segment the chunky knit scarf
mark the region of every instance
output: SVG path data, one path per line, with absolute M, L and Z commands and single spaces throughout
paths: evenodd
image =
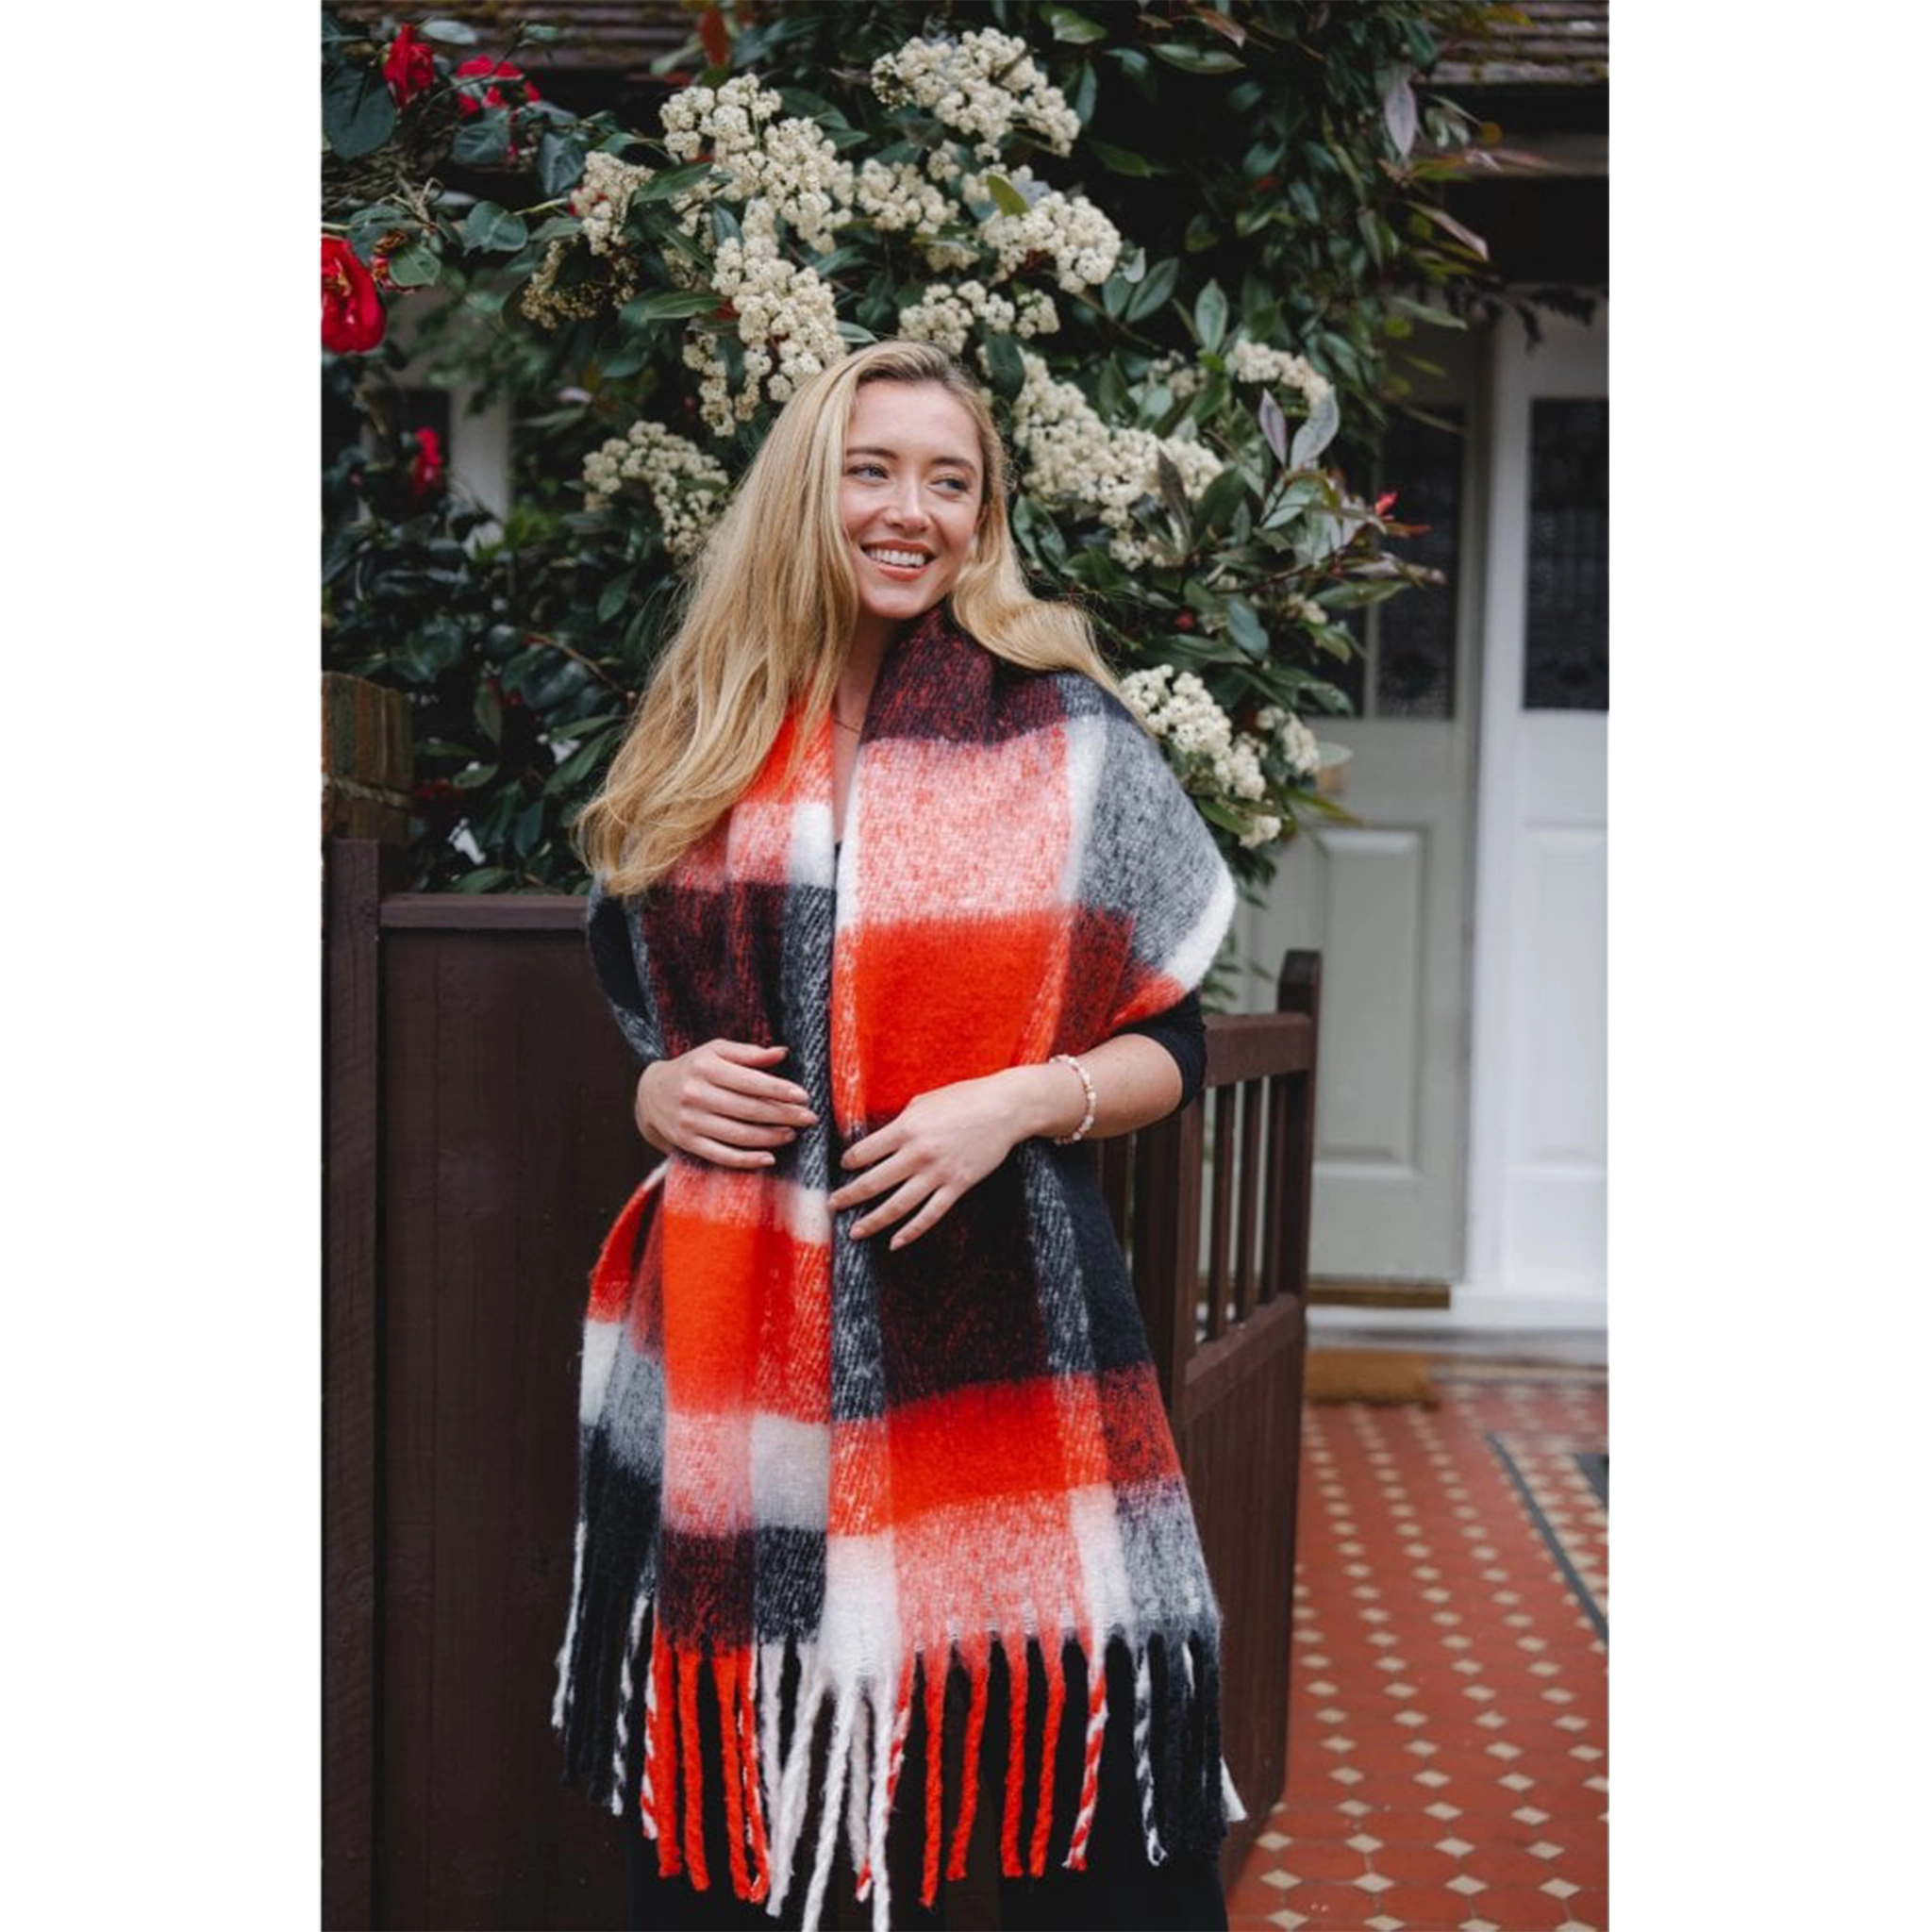
M 624 908 L 641 983 L 627 1030 L 647 1054 L 678 1055 L 713 1037 L 783 1043 L 821 1121 L 756 1174 L 671 1155 L 624 1208 L 593 1272 L 583 1354 L 575 1575 L 554 1714 L 573 1773 L 619 1809 L 626 1755 L 642 1724 L 641 1823 L 664 1871 L 713 1882 L 703 1821 L 705 1780 L 721 1779 L 733 1890 L 778 1910 L 795 1865 L 808 1870 L 805 1924 L 817 1923 L 841 1816 L 877 1928 L 889 1924 L 884 1840 L 915 1700 L 926 1714 L 923 1894 L 964 1872 L 995 1652 L 1010 1701 L 1000 1853 L 1008 1875 L 1085 1866 L 1107 1712 L 1106 1646 L 1118 1640 L 1134 1660 L 1141 1816 L 1150 1858 L 1218 1846 L 1232 1810 L 1218 1741 L 1219 1619 L 1137 1307 L 1088 1149 L 1027 1141 L 927 1233 L 895 1253 L 827 1210 L 842 1151 L 933 1087 L 1090 1046 L 1174 1003 L 1202 979 L 1230 922 L 1235 893 L 1210 837 L 1154 745 L 1122 705 L 1080 675 L 1022 673 L 978 646 L 940 607 L 895 645 L 876 680 L 835 852 L 830 724 L 786 726 L 748 792 L 658 888 Z M 1074 1815 L 1056 1818 L 1053 1764 L 1068 1719 L 1085 1726 L 1084 1775 Z M 959 1791 L 941 1792 L 942 1739 L 964 1709 Z M 1066 1643 L 1085 1652 L 1087 1708 L 1066 1712 Z M 699 1699 L 714 1702 L 722 1748 L 708 1763 L 699 1748 Z M 802 1847 L 817 1732 L 823 1781 L 814 1842 Z M 1031 1778 L 1027 1701 L 1045 1683 Z M 788 1724 L 779 1693 L 788 1664 L 798 1690 Z M 1023 1843 L 1023 1786 L 1039 1792 Z

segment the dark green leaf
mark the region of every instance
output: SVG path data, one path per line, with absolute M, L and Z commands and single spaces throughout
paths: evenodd
M 1214 247 L 1221 239 L 1220 232 L 1205 213 L 1197 212 L 1191 218 L 1184 236 L 1184 246 L 1189 253 L 1197 253 Z
M 389 274 L 395 285 L 401 288 L 412 288 L 427 286 L 438 280 L 441 271 L 441 259 L 434 251 L 419 243 L 412 243 L 389 258 Z
M 1055 41 L 1072 44 L 1087 44 L 1106 38 L 1107 28 L 1099 23 L 1065 6 L 1049 6 L 1043 9 L 1043 18 L 1051 27 Z
M 390 139 L 396 123 L 395 106 L 377 68 L 345 64 L 331 69 L 325 77 L 323 92 L 323 130 L 334 154 L 343 159 L 357 159 L 373 152 Z
M 1266 658 L 1269 652 L 1268 633 L 1254 607 L 1244 596 L 1230 596 L 1225 606 L 1230 638 L 1248 658 L 1258 659 Z
M 620 380 L 637 374 L 649 359 L 650 344 L 644 337 L 634 335 L 630 340 L 599 359 L 598 369 L 602 378 L 607 381 Z
M 1201 291 L 1196 301 L 1193 313 L 1194 326 L 1203 349 L 1211 353 L 1219 350 L 1225 332 L 1228 317 L 1228 301 L 1218 281 L 1210 281 Z
M 1247 495 L 1247 481 L 1239 466 L 1230 465 L 1212 479 L 1204 491 L 1195 513 L 1194 524 L 1197 537 L 1204 538 L 1215 530 L 1225 526 Z
M 606 584 L 597 600 L 596 614 L 600 624 L 608 624 L 623 608 L 630 594 L 636 573 L 634 568 L 622 573 Z
M 508 252 L 523 246 L 528 238 L 528 225 L 522 217 L 487 200 L 474 205 L 464 222 L 460 232 L 466 246 L 485 252 Z
M 1157 84 L 1148 56 L 1137 48 L 1106 48 L 1104 57 L 1114 60 L 1141 94 L 1151 101 L 1157 97 Z
M 848 117 L 831 102 L 821 95 L 805 89 L 788 86 L 777 89 L 787 115 L 811 121 L 825 132 L 849 126 Z
M 545 812 L 545 802 L 540 797 L 530 803 L 518 817 L 511 832 L 512 843 L 521 854 L 526 855 L 533 851 L 541 841 Z
M 726 240 L 741 239 L 741 225 L 735 214 L 723 201 L 710 203 L 709 211 L 714 242 L 721 243 Z
M 454 881 L 451 890 L 460 892 L 479 893 L 489 891 L 513 879 L 514 875 L 509 870 L 502 867 L 482 867 L 470 872 Z
M 1222 49 L 1202 47 L 1190 42 L 1158 43 L 1153 49 L 1156 56 L 1169 64 L 1185 72 L 1201 75 L 1220 74 L 1240 70 L 1243 64 L 1236 56 Z
M 471 47 L 478 43 L 479 36 L 474 27 L 463 22 L 443 18 L 434 18 L 424 22 L 417 28 L 418 34 L 424 39 L 454 46 Z
M 655 291 L 633 299 L 620 310 L 620 321 L 627 327 L 638 328 L 650 322 L 671 319 L 681 319 L 708 313 L 720 307 L 720 297 L 710 290 L 665 290 Z
M 1111 172 L 1124 176 L 1142 178 L 1174 174 L 1174 170 L 1169 165 L 1140 154 L 1096 139 L 1090 139 L 1086 143 L 1087 149 Z
M 473 712 L 476 724 L 491 743 L 500 742 L 502 724 L 502 708 L 500 697 L 491 684 L 485 682 L 478 685 L 475 698 Z
M 996 393 L 1008 401 L 1016 397 L 1024 387 L 1025 375 L 1022 353 L 1018 341 L 1009 334 L 989 335 L 985 343 L 991 382 Z
M 635 192 L 633 199 L 648 203 L 669 199 L 685 193 L 716 172 L 711 162 L 699 162 L 658 173 Z
M 1171 296 L 1177 279 L 1179 264 L 1177 259 L 1169 258 L 1152 266 L 1126 304 L 1123 319 L 1132 325 L 1161 308 Z
M 1296 432 L 1291 448 L 1290 459 L 1291 467 L 1298 469 L 1307 466 L 1330 442 L 1340 427 L 1340 411 L 1332 388 L 1322 398 Z
M 507 158 L 510 135 L 509 116 L 503 108 L 487 108 L 458 128 L 451 147 L 452 159 L 462 165 L 485 166 L 500 164 Z
M 1264 437 L 1278 461 L 1287 462 L 1289 441 L 1285 415 L 1271 391 L 1264 390 L 1257 413 Z
M 498 767 L 493 762 L 476 765 L 456 774 L 452 782 L 458 790 L 475 790 L 493 782 L 497 776 Z
M 583 176 L 589 147 L 588 139 L 580 132 L 564 133 L 546 132 L 540 141 L 538 155 L 538 176 L 545 197 L 555 199 L 576 186 Z
M 1084 127 L 1091 124 L 1097 97 L 1098 79 L 1096 71 L 1091 61 L 1083 63 L 1074 86 L 1067 95 L 1069 106 Z

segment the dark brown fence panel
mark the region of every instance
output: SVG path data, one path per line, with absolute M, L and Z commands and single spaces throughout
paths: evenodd
M 584 958 L 581 900 L 382 894 L 375 847 L 338 841 L 330 857 L 325 1461 L 325 1921 L 329 1927 L 591 1927 L 622 1924 L 623 1825 L 560 1785 L 547 1719 L 571 1580 L 576 1376 L 586 1274 L 605 1226 L 641 1174 L 643 1151 L 628 1123 L 634 1069 Z M 1253 1818 L 1229 1840 L 1230 1876 L 1283 1785 L 1311 1145 L 1314 960 L 1291 955 L 1283 992 L 1302 1012 L 1210 1021 L 1207 1103 L 1101 1151 L 1103 1187 L 1119 1216 L 1225 1622 L 1225 1756 Z M 1226 1303 L 1217 1324 L 1200 1294 Z

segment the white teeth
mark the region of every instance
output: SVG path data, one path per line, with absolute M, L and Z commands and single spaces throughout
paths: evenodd
M 875 547 L 867 549 L 866 554 L 876 561 L 896 567 L 916 568 L 923 566 L 928 559 L 925 554 L 915 551 L 889 549 Z

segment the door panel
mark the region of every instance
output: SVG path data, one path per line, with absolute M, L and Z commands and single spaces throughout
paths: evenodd
M 1359 716 L 1320 722 L 1317 735 L 1349 749 L 1344 803 L 1362 824 L 1327 826 L 1290 846 L 1264 907 L 1242 908 L 1242 949 L 1258 969 L 1245 1004 L 1272 1006 L 1272 977 L 1287 947 L 1319 947 L 1324 958 L 1311 1271 L 1321 1276 L 1447 1283 L 1461 1265 L 1467 1097 L 1468 923 L 1477 607 L 1473 565 L 1481 537 L 1470 507 L 1479 502 L 1483 359 L 1475 345 L 1458 343 L 1444 388 L 1427 407 L 1463 425 L 1458 432 L 1415 425 L 1392 437 L 1374 488 L 1397 491 L 1396 517 L 1428 525 L 1427 534 L 1403 541 L 1403 552 L 1445 571 L 1444 588 L 1407 592 L 1366 615 L 1366 660 L 1353 679 Z

